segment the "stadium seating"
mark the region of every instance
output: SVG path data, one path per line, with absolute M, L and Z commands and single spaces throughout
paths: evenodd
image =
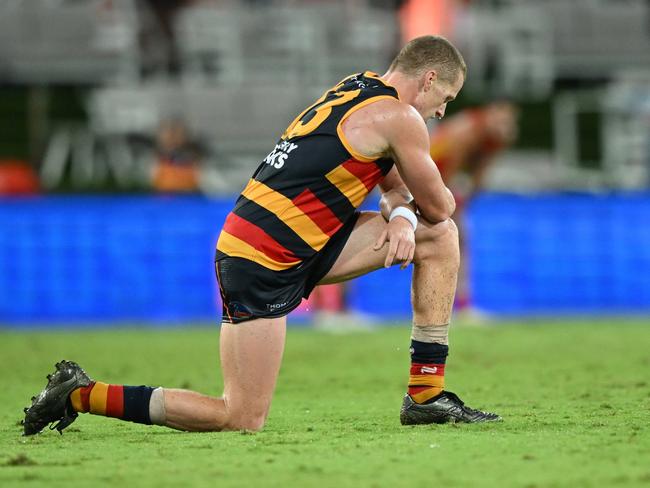
M 0 73 L 5 80 L 15 82 L 40 83 L 95 83 L 118 79 L 133 79 L 137 77 L 139 66 L 137 43 L 138 18 L 134 3 L 129 0 L 114 1 L 112 10 L 102 10 L 102 2 L 98 0 L 82 2 L 52 2 L 39 0 L 27 2 L 17 1 L 6 1 L 0 4 Z

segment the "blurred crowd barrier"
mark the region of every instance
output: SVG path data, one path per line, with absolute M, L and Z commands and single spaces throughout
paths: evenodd
M 0 202 L 0 324 L 19 326 L 49 326 L 137 321 L 155 323 L 205 321 L 219 322 L 220 306 L 212 262 L 219 229 L 232 204 L 231 200 L 196 197 L 52 197 Z M 626 313 L 650 313 L 650 229 L 641 223 L 650 221 L 650 194 L 597 196 L 586 194 L 552 194 L 533 196 L 495 194 L 478 197 L 468 211 L 473 302 L 483 312 L 500 315 Z M 351 309 L 385 320 L 407 320 L 411 313 L 409 299 L 410 273 L 397 267 L 369 274 L 350 283 L 347 295 Z
M 567 193 L 524 196 L 497 194 L 482 195 L 473 204 L 468 217 L 469 248 L 472 282 L 477 308 L 502 313 L 559 313 L 650 313 L 650 229 L 645 223 L 650 222 L 650 193 L 602 194 Z
M 197 197 L 48 197 L 0 202 L 0 322 L 48 321 L 108 321 L 131 320 L 164 321 L 202 319 L 215 319 L 218 296 L 212 263 L 217 236 L 231 202 L 209 200 Z
M 535 189 L 564 188 L 615 188 L 638 189 L 650 187 L 650 4 L 643 0 L 295 0 L 0 0 L 0 91 L 7 85 L 28 87 L 24 123 L 14 124 L 15 114 L 0 118 L 0 157 L 30 159 L 46 191 L 116 188 L 130 190 L 151 188 L 156 161 L 151 148 L 161 125 L 171 118 L 182 119 L 204 150 L 196 191 L 224 194 L 262 159 L 297 112 L 344 76 L 368 69 L 383 72 L 402 43 L 414 35 L 430 33 L 447 35 L 459 46 L 469 64 L 468 79 L 461 96 L 476 105 L 505 97 L 522 105 L 522 131 L 514 165 L 504 165 L 493 187 L 514 189 L 521 184 Z M 52 113 L 61 86 L 77 88 L 81 114 L 70 120 L 55 118 Z M 27 128 L 22 154 L 8 154 L 2 147 L 19 147 L 15 140 L 21 124 Z M 0 96 L 0 111 L 15 109 Z M 543 178 L 529 176 L 541 166 L 546 174 Z

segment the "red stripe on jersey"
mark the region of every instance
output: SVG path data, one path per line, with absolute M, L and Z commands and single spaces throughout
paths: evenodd
M 106 405 L 106 416 L 110 417 L 119 418 L 123 418 L 124 408 L 123 385 L 109 385 L 108 389 Z
M 272 237 L 259 227 L 231 212 L 227 217 L 224 225 L 223 230 L 247 243 L 270 258 L 278 262 L 290 263 L 300 260 L 294 254 L 279 243 Z
M 361 162 L 352 158 L 344 162 L 342 166 L 362 182 L 369 192 L 383 179 L 384 175 L 380 167 L 376 164 L 372 162 Z
M 86 387 L 80 387 L 80 395 L 81 403 L 83 408 L 83 412 L 90 412 L 90 394 L 96 382 L 92 382 L 91 384 Z
M 313 222 L 328 236 L 332 236 L 342 226 L 341 222 L 328 206 L 323 203 L 320 199 L 307 188 L 291 201 L 297 207 L 310 217 Z
M 439 376 L 444 376 L 445 364 L 413 363 L 410 369 L 410 375 L 423 375 L 427 374 Z

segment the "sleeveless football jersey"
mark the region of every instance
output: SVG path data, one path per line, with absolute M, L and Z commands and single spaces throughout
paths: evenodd
M 398 97 L 397 91 L 372 72 L 364 72 L 345 78 L 304 111 L 290 124 L 273 150 L 262 162 L 239 197 L 233 210 L 227 217 L 217 244 L 217 259 L 224 256 L 246 258 L 272 270 L 288 269 L 314 256 L 354 213 L 365 198 L 394 165 L 391 159 L 369 159 L 355 152 L 346 140 L 341 127 L 343 121 L 355 111 L 378 100 Z

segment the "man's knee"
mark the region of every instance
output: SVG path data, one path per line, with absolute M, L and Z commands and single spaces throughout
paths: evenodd
M 235 420 L 229 421 L 224 430 L 235 431 L 240 431 L 244 430 L 249 431 L 260 431 L 264 426 L 265 422 L 265 418 L 246 417 Z
M 260 408 L 250 409 L 252 408 L 240 408 L 229 411 L 228 418 L 225 430 L 239 430 L 260 431 L 264 426 L 267 415 L 267 410 Z
M 416 240 L 415 261 L 419 262 L 430 259 L 444 260 L 450 264 L 454 264 L 459 265 L 460 260 L 459 239 L 458 228 L 453 220 L 447 218 L 447 220 L 434 225 L 420 222 L 416 234 Z
M 260 431 L 264 427 L 265 421 L 265 417 L 241 417 L 237 419 L 230 419 L 226 426 L 225 430 L 236 431 L 244 430 L 249 431 Z

